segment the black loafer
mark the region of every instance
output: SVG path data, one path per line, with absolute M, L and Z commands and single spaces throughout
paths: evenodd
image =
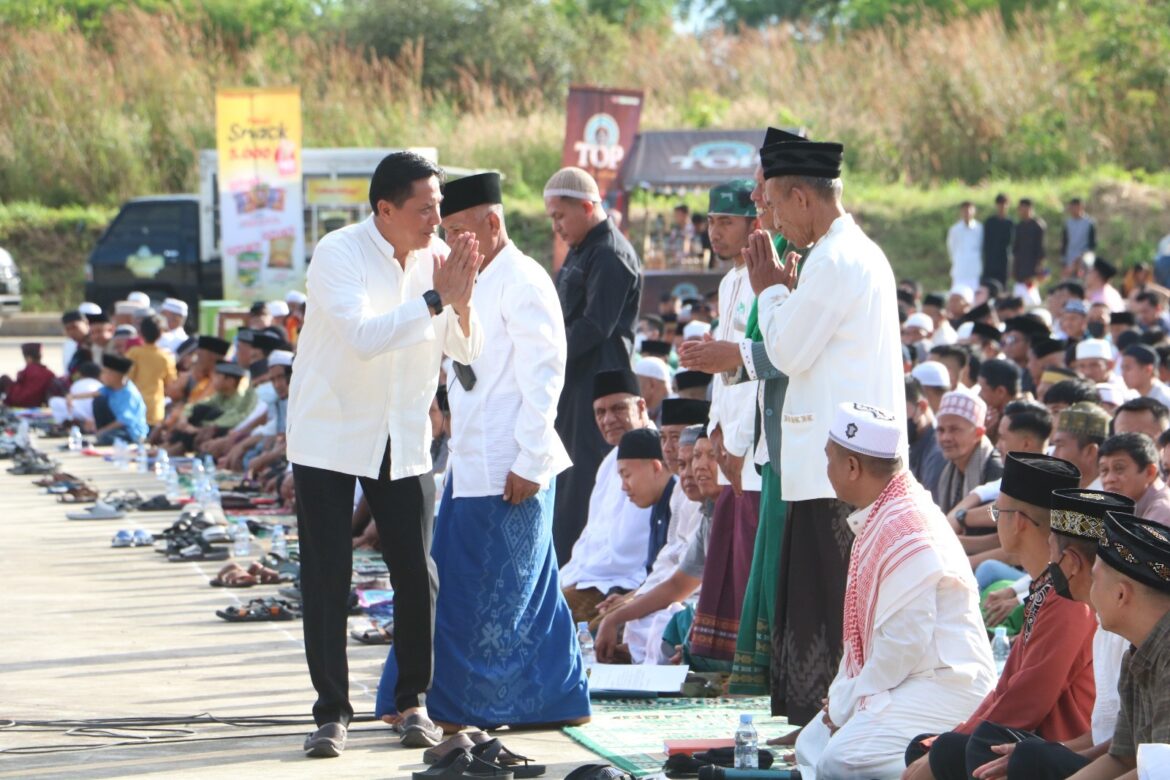
M 339 722 L 332 722 L 322 726 L 306 738 L 303 748 L 309 758 L 339 757 L 346 746 L 347 728 Z

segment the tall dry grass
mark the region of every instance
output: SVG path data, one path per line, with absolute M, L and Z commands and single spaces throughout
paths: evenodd
M 195 151 L 214 144 L 214 96 L 217 86 L 300 85 L 307 146 L 432 145 L 447 163 L 499 167 L 518 191 L 534 188 L 558 165 L 564 105 L 531 93 L 494 90 L 490 73 L 465 72 L 444 90 L 424 89 L 422 46 L 408 47 L 394 60 L 371 56 L 334 37 L 272 35 L 241 51 L 171 17 L 127 11 L 105 26 L 106 34 L 97 40 L 73 30 L 0 29 L 0 199 L 110 204 L 133 194 L 193 188 Z M 1065 173 L 1104 163 L 1161 168 L 1170 157 L 1170 136 L 1158 131 L 1155 110 L 1141 111 L 1100 98 L 1110 87 L 1099 82 L 1089 91 L 1062 46 L 1076 20 L 1022 16 L 1009 32 L 996 14 L 945 22 L 931 20 L 812 42 L 782 28 L 705 36 L 642 35 L 596 55 L 573 80 L 645 88 L 644 127 L 801 125 L 815 136 L 845 141 L 850 169 L 884 179 L 921 183 L 940 179 L 981 180 L 990 175 L 1039 176 Z M 1155 92 L 1142 98 L 1162 106 L 1170 95 Z

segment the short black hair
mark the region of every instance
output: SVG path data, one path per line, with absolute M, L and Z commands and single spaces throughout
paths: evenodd
M 377 213 L 379 201 L 386 200 L 399 209 L 411 195 L 415 181 L 436 177 L 442 182 L 444 173 L 439 166 L 414 152 L 403 151 L 389 154 L 379 163 L 371 179 L 369 193 L 369 199 L 372 210 Z
M 1004 289 L 1003 285 L 998 279 L 990 277 L 985 277 L 980 280 L 980 286 L 986 287 L 989 292 L 989 298 L 994 300 L 1002 296 Z
M 1167 331 L 1160 327 L 1153 327 L 1141 333 L 1140 342 L 1153 347 L 1155 347 L 1167 341 Z
M 151 315 L 143 318 L 139 324 L 139 332 L 143 339 L 148 344 L 155 344 L 162 334 L 162 330 L 158 320 L 157 315 Z
M 1124 453 L 1128 454 L 1137 465 L 1139 469 L 1145 469 L 1149 466 L 1157 463 L 1157 451 L 1153 440 L 1145 433 L 1131 432 L 1132 433 L 1115 434 L 1104 441 L 1099 448 L 1098 457 Z
M 1011 361 L 1002 359 L 990 359 L 982 362 L 979 367 L 978 377 L 985 380 L 991 388 L 1006 388 L 1013 397 L 1019 395 L 1022 381 L 1021 371 L 1017 364 Z
M 1137 397 L 1122 404 L 1114 411 L 1114 421 L 1120 412 L 1150 412 L 1161 427 L 1166 427 L 1170 421 L 1170 408 L 1156 399 L 1149 397 Z
M 1147 303 L 1156 307 L 1161 307 L 1164 303 L 1164 299 L 1162 295 L 1156 291 L 1152 290 L 1147 290 L 1138 294 L 1135 299 L 1135 302 L 1140 302 Z
M 1029 198 L 1021 198 L 1018 202 L 1018 206 L 1024 206 L 1029 207 L 1033 206 L 1033 201 Z
M 1070 406 L 1080 402 L 1089 402 L 1100 405 L 1101 401 L 1099 392 L 1094 384 L 1083 378 L 1071 378 L 1054 384 L 1046 391 L 1043 401 L 1046 405 L 1058 403 L 1063 403 Z
M 1075 197 L 1070 199 L 1068 203 L 1070 205 L 1081 205 L 1082 201 L 1079 197 Z
M 1082 300 L 1086 298 L 1086 291 L 1084 285 L 1076 281 L 1070 280 L 1061 283 L 1054 289 L 1067 291 L 1073 297 Z
M 1002 204 L 1006 203 L 1010 200 L 1007 195 L 1003 193 L 998 193 L 995 198 L 995 204 Z
M 1127 348 L 1123 353 L 1123 357 L 1127 357 L 1132 359 L 1143 366 L 1152 366 L 1156 369 L 1160 366 L 1158 354 L 1152 347 L 1146 344 L 1136 344 Z
M 1159 449 L 1165 448 L 1166 446 L 1170 445 L 1170 429 L 1167 429 L 1160 434 L 1157 440 L 1157 445 Z
M 1130 347 L 1141 342 L 1141 332 L 1134 328 L 1129 328 L 1119 334 L 1115 341 L 1115 345 L 1119 352 L 1124 353 Z
M 101 366 L 91 361 L 86 361 L 79 364 L 77 370 L 79 375 L 84 378 L 96 379 L 100 378 L 101 372 Z
M 1001 311 L 1011 309 L 1020 309 L 1024 308 L 1025 304 L 1024 300 L 1018 296 L 1006 296 L 997 299 L 995 305 L 996 311 Z
M 924 397 L 923 388 L 919 380 L 910 374 L 905 374 L 905 392 L 907 403 L 916 404 Z
M 940 359 L 945 358 L 954 358 L 959 361 L 960 369 L 966 368 L 970 361 L 971 357 L 971 352 L 958 345 L 938 345 L 931 348 L 930 353 L 933 356 Z
M 663 331 L 665 324 L 662 318 L 656 314 L 644 314 L 639 319 L 645 321 L 655 327 L 661 332 Z
M 1033 434 L 1042 441 L 1047 441 L 1051 436 L 1054 427 L 1052 415 L 1044 405 L 1033 401 L 1021 400 L 1010 402 L 1004 409 L 1003 416 L 1008 419 L 1008 429 L 1013 432 L 1024 431 Z

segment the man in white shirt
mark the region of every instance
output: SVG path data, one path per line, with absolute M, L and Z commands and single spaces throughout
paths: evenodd
M 598 468 L 589 501 L 586 525 L 573 547 L 571 559 L 560 570 L 561 585 L 576 622 L 590 622 L 597 616 L 600 603 L 609 595 L 626 593 L 640 586 L 647 574 L 646 560 L 650 534 L 651 508 L 638 508 L 623 491 L 617 465 L 617 445 L 627 431 L 651 426 L 635 375 L 628 368 L 598 372 L 593 381 L 594 415 L 602 436 L 611 449 Z
M 189 311 L 188 305 L 185 301 L 174 298 L 166 298 L 160 308 L 161 313 L 167 324 L 167 330 L 159 339 L 157 343 L 159 348 L 175 353 L 179 347 L 188 337 L 184 327 Z
M 564 382 L 566 339 L 559 299 L 549 274 L 510 240 L 505 226 L 499 173 L 481 173 L 450 182 L 443 188 L 442 225 L 448 238 L 474 234 L 485 257 L 472 299 L 484 332 L 484 350 L 469 366 L 456 362 L 448 372 L 448 401 L 451 412 L 451 438 L 446 485 L 435 526 L 433 553 L 440 584 L 435 613 L 435 675 L 426 703 L 433 719 L 450 732 L 471 724 L 479 727 L 578 723 L 590 715 L 587 685 L 569 608 L 560 589 L 552 536 L 554 479 L 569 465 L 569 457 L 554 427 L 557 403 Z M 393 711 L 397 665 L 387 662 L 379 690 L 378 713 Z
M 803 264 L 799 287 L 795 252 L 782 267 L 768 235 L 760 230 L 751 235 L 747 252 L 748 274 L 758 299 L 759 321 L 768 358 L 774 367 L 790 377 L 782 411 L 781 490 L 789 512 L 784 534 L 774 628 L 771 684 L 773 715 L 786 715 L 791 723 L 802 726 L 818 714 L 841 655 L 841 618 L 849 554 L 848 506 L 838 500 L 825 472 L 824 444 L 837 404 L 852 400 L 893 411 L 903 428 L 907 425 L 900 333 L 894 274 L 882 250 L 865 235 L 841 205 L 841 144 L 792 141 L 768 145 L 761 150 L 766 199 L 775 224 L 793 247 L 812 247 Z M 909 453 L 899 452 L 905 463 Z
M 290 392 L 286 450 L 295 478 L 301 558 L 306 656 L 318 699 L 313 711 L 318 730 L 305 741 L 309 756 L 337 756 L 344 749 L 346 728 L 353 712 L 348 697 L 346 609 L 352 569 L 351 526 L 355 480 L 359 478 L 379 532 L 395 595 L 396 641 L 393 648 L 400 671 L 395 699 L 405 746 L 433 746 L 443 735 L 425 714 L 425 695 L 432 677 L 432 641 L 436 576 L 429 554 L 434 495 L 430 456 L 429 408 L 436 392 L 443 353 L 468 364 L 483 350 L 483 332 L 469 302 L 482 258 L 473 235 L 456 237 L 450 249 L 434 234 L 440 223 L 440 168 L 416 154 L 401 151 L 382 159 L 369 185 L 372 215 L 364 221 L 330 233 L 318 243 L 306 282 L 313 301 L 300 336 Z
M 995 685 L 996 675 L 979 608 L 979 592 L 963 549 L 930 496 L 906 469 L 899 454 L 905 429 L 890 412 L 859 404 L 840 405 L 826 443 L 829 477 L 840 501 L 861 508 L 848 518 L 854 536 L 844 607 L 845 652 L 820 717 L 812 720 L 796 741 L 796 760 L 803 779 L 872 778 L 893 780 L 902 776 L 906 743 L 917 734 L 944 730 L 971 714 Z
M 975 208 L 972 202 L 966 201 L 959 206 L 959 219 L 948 231 L 946 243 L 951 262 L 951 275 L 953 286 L 964 286 L 978 290 L 982 276 L 983 225 L 975 219 Z

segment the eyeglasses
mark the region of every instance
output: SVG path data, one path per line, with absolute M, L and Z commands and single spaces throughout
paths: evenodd
M 993 505 L 990 509 L 990 513 L 994 524 L 998 524 L 1002 514 L 1011 514 L 1013 513 L 1022 515 L 1030 522 L 1039 527 L 1040 524 L 1035 521 L 1022 510 L 1014 509 L 1005 509 Z

